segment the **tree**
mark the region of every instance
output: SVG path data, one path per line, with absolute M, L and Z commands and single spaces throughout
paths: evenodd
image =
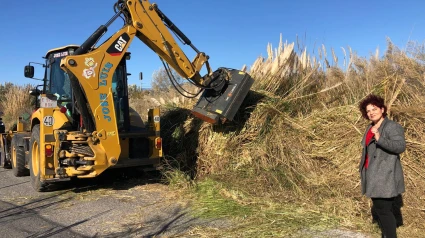
M 173 85 L 165 69 L 166 68 L 161 68 L 158 70 L 154 71 L 153 75 L 152 76 L 152 90 L 155 92 L 169 92 L 170 89 L 173 90 Z M 180 84 L 181 84 L 185 83 L 185 79 L 178 74 L 175 70 L 171 69 L 171 74 L 175 80 L 175 83 Z

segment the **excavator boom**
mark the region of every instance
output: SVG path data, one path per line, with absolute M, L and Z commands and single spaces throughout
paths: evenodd
M 199 51 L 175 24 L 160 10 L 156 4 L 152 4 L 147 0 L 119 0 L 114 6 L 116 13 L 105 25 L 100 26 L 98 30 L 94 33 L 75 51 L 74 55 L 68 56 L 62 59 L 61 64 L 62 69 L 70 73 L 73 88 L 81 86 L 81 90 L 76 90 L 77 99 L 80 100 L 80 105 L 88 105 L 91 111 L 83 112 L 86 128 L 105 128 L 105 130 L 114 130 L 115 119 L 105 112 L 114 113 L 113 102 L 111 96 L 111 74 L 135 37 L 144 43 L 181 76 L 199 88 L 201 94 L 191 113 L 197 117 L 212 124 L 232 120 L 253 83 L 253 79 L 246 73 L 238 70 L 222 67 L 213 72 L 209 63 L 209 56 Z M 126 20 L 124 26 L 101 45 L 95 48 L 95 44 L 107 30 L 108 26 L 120 16 Z M 186 44 L 192 47 L 197 54 L 191 62 L 172 36 L 173 32 Z M 205 65 L 208 74 L 203 76 L 199 74 Z M 86 93 L 92 91 L 96 93 Z

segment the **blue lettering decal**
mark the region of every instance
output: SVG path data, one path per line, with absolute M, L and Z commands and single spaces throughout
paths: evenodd
M 113 65 L 111 63 L 107 62 L 102 70 L 104 72 L 109 72 Z
M 102 113 L 105 114 L 109 114 L 109 108 L 107 107 L 103 107 L 102 109 Z
M 112 120 L 110 116 L 106 115 L 110 113 L 109 104 L 107 100 L 107 94 L 103 93 L 100 93 L 99 95 L 101 103 L 100 104 L 102 108 L 103 118 L 109 122 Z M 110 70 L 113 66 L 114 65 L 108 62 L 104 65 L 104 66 L 101 71 L 100 76 L 99 86 L 107 86 L 107 79 L 109 75 Z
M 100 106 L 102 107 L 101 111 L 102 109 L 103 118 L 109 122 L 111 121 L 111 117 L 106 114 L 108 114 L 110 113 L 109 104 L 107 100 L 107 94 L 103 93 L 100 93 L 99 96 L 100 102 Z
M 110 70 L 113 66 L 113 64 L 112 64 L 108 62 L 107 61 L 101 71 L 100 77 L 101 81 L 99 82 L 99 86 L 107 86 L 107 81 L 108 75 L 110 71 Z

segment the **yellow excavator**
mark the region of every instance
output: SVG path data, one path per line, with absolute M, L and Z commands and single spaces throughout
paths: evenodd
M 129 47 L 135 37 L 139 39 L 157 54 L 164 64 L 172 83 L 179 92 L 188 97 L 200 97 L 192 110 L 193 115 L 211 124 L 220 124 L 233 119 L 253 83 L 253 79 L 244 71 L 222 67 L 212 71 L 207 53 L 200 52 L 182 32 L 157 6 L 146 0 L 120 0 L 114 4 L 115 15 L 105 24 L 100 26 L 82 45 L 70 45 L 48 51 L 45 56 L 43 84 L 30 92 L 37 97 L 35 108 L 30 120 L 30 130 L 24 132 L 22 125 L 18 126 L 19 130 L 3 134 L 1 141 L 3 164 L 10 163 L 16 176 L 30 175 L 33 188 L 37 191 L 45 191 L 50 183 L 57 181 L 68 180 L 73 177 L 84 178 L 96 177 L 108 168 L 141 166 L 147 168 L 158 169 L 162 155 L 162 139 L 160 133 L 160 108 L 149 109 L 147 123 L 142 121 L 140 115 L 129 107 L 128 97 L 126 61 L 130 59 Z M 200 89 L 197 93 L 191 94 L 175 83 L 171 69 Z M 106 32 L 108 27 L 120 16 L 125 22 L 123 27 L 98 46 L 95 45 Z M 197 53 L 191 62 L 174 39 L 173 34 Z M 34 78 L 34 66 L 30 64 L 25 67 L 25 77 Z M 203 77 L 200 72 L 205 65 L 207 72 Z

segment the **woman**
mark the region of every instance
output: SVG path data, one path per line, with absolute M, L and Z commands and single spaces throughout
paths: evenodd
M 406 146 L 403 127 L 399 124 L 387 118 L 387 108 L 384 104 L 383 98 L 375 95 L 370 95 L 360 102 L 359 107 L 363 117 L 371 121 L 366 130 L 361 143 L 363 147 L 361 160 L 359 168 L 360 172 L 362 192 L 367 197 L 371 198 L 373 204 L 372 213 L 381 228 L 382 236 L 387 238 L 396 237 L 396 229 L 397 225 L 396 220 L 399 216 L 396 217 L 393 212 L 396 205 L 396 198 L 400 198 L 401 194 L 405 192 L 404 177 L 400 159 L 400 154 L 405 151 Z

